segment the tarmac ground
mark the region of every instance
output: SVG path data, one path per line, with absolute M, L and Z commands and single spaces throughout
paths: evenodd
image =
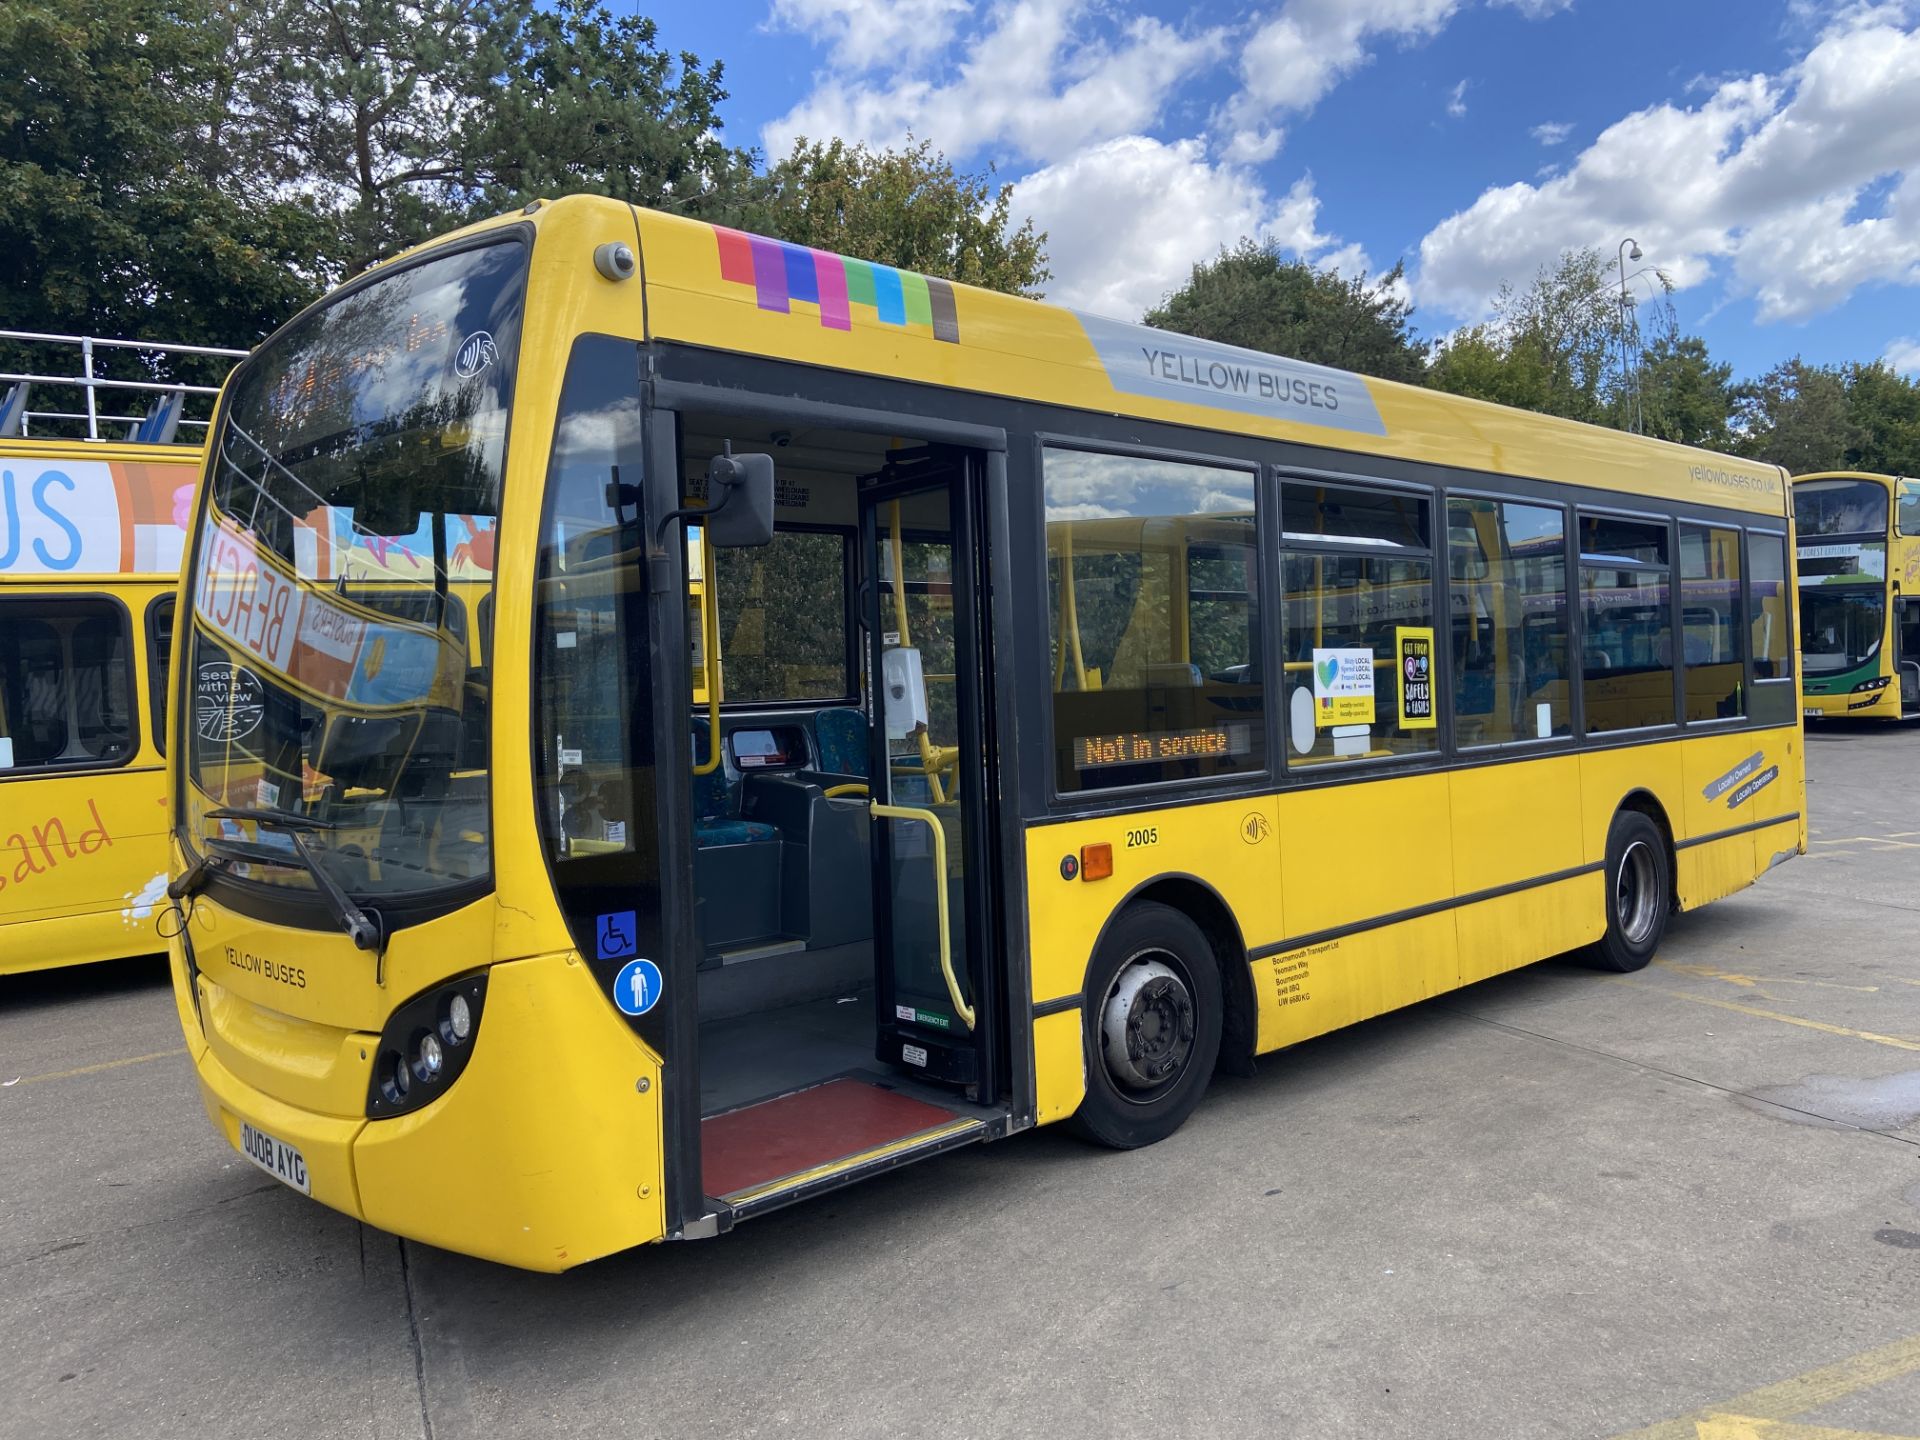
M 1676 920 L 1654 965 L 1627 977 L 1552 960 L 1264 1059 L 1254 1079 L 1220 1078 L 1193 1121 L 1158 1147 L 1114 1155 L 1048 1130 L 948 1155 L 752 1222 L 719 1240 L 638 1250 L 558 1277 L 524 1274 L 396 1240 L 308 1202 L 226 1149 L 200 1108 L 160 960 L 0 980 L 0 1436 L 332 1437 L 1226 1435 L 1684 1440 L 1872 1440 L 1920 1436 L 1920 729 L 1826 726 L 1809 735 L 1812 850 L 1737 896 Z

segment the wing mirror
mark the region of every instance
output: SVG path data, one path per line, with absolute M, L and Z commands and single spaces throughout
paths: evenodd
M 730 452 L 713 457 L 707 469 L 707 508 L 702 516 L 711 545 L 724 548 L 760 547 L 769 544 L 774 534 L 774 457 L 764 453 L 734 454 Z

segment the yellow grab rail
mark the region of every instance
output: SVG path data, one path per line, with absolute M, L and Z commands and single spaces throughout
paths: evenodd
M 935 877 L 941 968 L 953 1007 L 971 1032 L 975 1026 L 975 1012 L 962 995 L 952 962 L 947 887 L 947 855 L 944 829 L 935 814 L 928 810 L 873 802 L 870 807 L 871 813 L 882 818 L 917 821 L 926 824 L 932 833 L 934 847 Z
M 705 525 L 701 529 L 701 573 L 702 577 L 701 618 L 703 637 L 702 670 L 707 696 L 709 757 L 705 763 L 695 763 L 692 772 L 696 776 L 711 774 L 721 766 L 719 630 L 717 611 L 717 576 L 714 569 L 714 556 Z

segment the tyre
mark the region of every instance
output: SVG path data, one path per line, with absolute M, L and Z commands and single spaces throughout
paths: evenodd
M 1160 903 L 1144 902 L 1129 907 L 1110 926 L 1089 964 L 1083 1025 L 1087 1093 L 1071 1124 L 1083 1137 L 1109 1147 L 1125 1149 L 1153 1144 L 1175 1131 L 1191 1113 L 1206 1090 L 1219 1053 L 1224 997 L 1218 965 L 1207 937 L 1186 914 Z
M 1595 967 L 1622 973 L 1640 970 L 1649 963 L 1663 938 L 1671 905 L 1673 881 L 1664 835 L 1657 824 L 1644 813 L 1622 809 L 1612 820 L 1606 850 L 1606 932 L 1587 952 Z

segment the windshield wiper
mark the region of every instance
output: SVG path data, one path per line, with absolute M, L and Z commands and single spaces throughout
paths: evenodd
M 283 809 L 263 807 L 218 807 L 204 812 L 204 818 L 248 821 L 288 831 L 298 830 L 319 831 L 342 828 L 341 822 L 323 819 Z
M 206 818 L 250 821 L 263 829 L 277 830 L 285 834 L 293 846 L 291 853 L 251 843 L 206 836 L 202 843 L 207 852 L 233 859 L 285 864 L 289 853 L 306 869 L 339 925 L 358 949 L 379 952 L 383 944 L 380 924 L 363 910 L 323 867 L 306 842 L 308 833 L 341 828 L 340 823 L 266 807 L 220 807 L 205 812 Z

